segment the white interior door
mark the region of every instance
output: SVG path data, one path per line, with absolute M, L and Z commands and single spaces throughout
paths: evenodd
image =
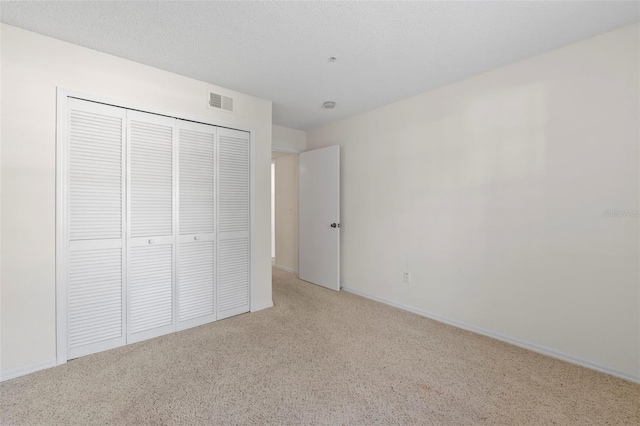
M 63 169 L 68 186 L 62 187 L 66 215 L 65 234 L 62 238 L 66 248 L 56 256 L 66 256 L 64 264 L 67 287 L 65 300 L 66 306 L 66 360 L 119 346 L 125 345 L 124 284 L 124 184 L 125 111 L 119 108 L 70 98 L 68 105 L 66 152 Z
M 177 274 L 178 278 L 178 329 L 183 329 L 207 323 L 215 320 L 215 182 L 215 149 L 216 127 L 203 124 L 178 120 L 177 128 L 178 134 L 179 169 L 178 173 L 179 201 L 179 225 Z
M 250 311 L 250 233 L 250 142 L 249 133 L 225 128 L 218 128 L 218 221 L 217 298 L 217 318 L 220 319 Z
M 336 145 L 309 151 L 299 154 L 299 278 L 337 291 L 340 287 L 340 147 Z
M 127 344 L 175 331 L 175 216 L 175 142 L 175 119 L 167 117 L 134 111 L 127 111 L 128 133 L 128 223 L 127 314 Z

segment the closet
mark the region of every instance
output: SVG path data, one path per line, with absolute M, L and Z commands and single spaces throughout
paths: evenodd
M 70 97 L 67 101 L 63 146 L 59 147 L 58 216 L 58 236 L 65 243 L 58 246 L 59 285 L 63 285 L 63 297 L 58 302 L 66 332 L 66 360 L 199 325 L 249 311 L 250 232 L 250 133 L 77 99 Z

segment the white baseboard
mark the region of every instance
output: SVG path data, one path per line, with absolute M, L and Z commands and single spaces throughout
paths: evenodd
M 4 371 L 0 373 L 0 381 L 4 381 L 9 380 L 32 373 L 42 370 L 54 367 L 57 365 L 56 358 L 52 359 L 25 366 L 16 368 L 10 370 Z
M 252 307 L 251 312 L 256 312 L 265 309 L 273 307 L 273 303 L 272 301 L 270 302 L 265 304 Z
M 390 301 L 370 294 L 346 287 L 342 287 L 342 290 L 351 293 L 408 311 L 424 317 L 485 336 L 548 356 L 627 380 L 636 383 L 640 384 L 640 375 L 631 372 L 619 370 L 602 364 L 577 357 L 551 348 L 526 341 L 481 327 L 470 323 L 456 320 L 399 303 Z
M 287 272 L 292 273 L 297 275 L 297 270 L 292 269 L 287 267 L 275 264 L 276 265 L 273 265 L 274 268 Z

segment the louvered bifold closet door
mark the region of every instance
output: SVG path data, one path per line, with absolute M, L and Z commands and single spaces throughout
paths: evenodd
M 178 142 L 178 178 L 179 196 L 178 276 L 178 329 L 183 329 L 207 323 L 215 320 L 215 201 L 215 149 L 216 127 L 202 124 L 177 120 Z
M 67 186 L 63 188 L 66 207 L 66 288 L 67 358 L 70 359 L 123 345 L 125 341 L 124 294 L 124 164 L 125 110 L 118 108 L 69 98 L 68 107 L 65 169 Z
M 249 132 L 218 128 L 218 197 L 217 210 L 218 214 L 217 263 L 217 318 L 219 319 L 250 311 L 250 249 L 249 238 L 250 216 L 250 136 Z
M 175 130 L 175 119 L 167 117 L 128 110 L 127 115 L 128 143 L 128 254 L 127 289 L 127 342 L 131 343 L 175 331 L 175 216 Z

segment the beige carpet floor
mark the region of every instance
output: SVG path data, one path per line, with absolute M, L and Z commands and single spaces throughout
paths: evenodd
M 388 424 L 455 425 L 493 424 L 514 425 L 640 425 L 640 386 L 430 320 L 344 292 L 337 293 L 298 280 L 292 275 L 274 269 L 274 307 L 72 361 L 62 366 L 1 383 L 0 423 L 4 425 L 20 424 L 297 424 Z

